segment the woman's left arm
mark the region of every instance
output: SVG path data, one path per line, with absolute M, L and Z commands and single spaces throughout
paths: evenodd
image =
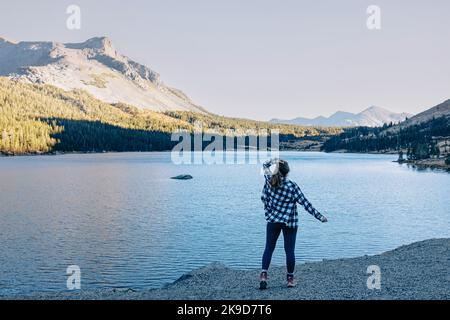
M 304 207 L 306 211 L 312 215 L 317 219 L 322 222 L 326 222 L 328 221 L 326 217 L 313 207 L 311 203 L 307 200 L 300 188 L 296 185 L 295 191 L 296 201 Z

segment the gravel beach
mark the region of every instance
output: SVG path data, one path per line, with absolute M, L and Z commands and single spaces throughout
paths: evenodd
M 269 288 L 260 292 L 258 283 L 259 270 L 235 270 L 220 264 L 212 264 L 196 270 L 181 277 L 178 281 L 163 288 L 138 291 L 130 290 L 101 290 L 40 294 L 24 297 L 0 297 L 4 299 L 81 299 L 94 300 L 101 299 L 114 300 L 118 299 L 173 300 L 195 300 L 199 299 L 224 300 L 234 299 L 241 300 L 283 300 L 362 299 L 450 299 L 450 239 L 432 239 L 411 244 L 377 255 L 345 259 L 329 260 L 298 265 L 296 271 L 297 287 L 287 289 L 285 281 L 285 269 L 281 267 L 271 268 L 269 272 Z M 381 271 L 381 289 L 369 290 L 367 286 L 368 273 L 367 268 L 371 265 L 378 265 Z

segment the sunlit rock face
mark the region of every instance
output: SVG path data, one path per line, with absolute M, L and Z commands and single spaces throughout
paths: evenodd
M 117 52 L 109 37 L 96 37 L 80 43 L 36 42 L 20 42 L 16 43 L 0 37 L 0 76 L 5 76 L 15 80 L 31 83 L 48 84 L 67 90 L 80 89 L 88 92 L 97 98 L 105 102 L 112 103 L 122 102 L 142 108 L 158 111 L 174 110 L 204 112 L 202 108 L 193 103 L 182 91 L 167 86 L 162 82 L 159 74 L 146 66 L 140 64 Z

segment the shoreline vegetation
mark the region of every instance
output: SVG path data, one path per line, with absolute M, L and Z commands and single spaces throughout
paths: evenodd
M 274 267 L 269 270 L 269 286 L 267 290 L 258 291 L 258 283 L 259 270 L 240 270 L 229 268 L 221 264 L 214 263 L 183 275 L 175 282 L 158 289 L 106 289 L 57 292 L 51 293 L 34 293 L 27 295 L 0 296 L 0 299 L 74 300 L 201 300 L 205 299 L 216 300 L 322 300 L 342 299 L 346 300 L 397 299 L 408 300 L 429 299 L 450 300 L 450 290 L 448 274 L 450 267 L 450 239 L 445 239 L 433 239 L 412 243 L 378 255 L 328 260 L 299 264 L 296 269 L 297 287 L 288 289 L 285 285 L 285 267 Z M 380 290 L 367 288 L 367 282 L 371 274 L 367 272 L 369 266 L 379 266 L 381 274 Z
M 401 160 L 394 161 L 400 164 L 405 164 L 408 166 L 412 166 L 413 168 L 422 169 L 431 169 L 444 170 L 450 172 L 450 164 L 447 164 L 445 159 L 423 159 L 419 160 L 405 160 L 401 161 Z

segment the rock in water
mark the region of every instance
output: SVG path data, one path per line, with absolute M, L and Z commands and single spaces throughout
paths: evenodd
M 194 178 L 190 175 L 179 175 L 174 177 L 170 178 L 172 179 L 181 180 L 189 180 Z

